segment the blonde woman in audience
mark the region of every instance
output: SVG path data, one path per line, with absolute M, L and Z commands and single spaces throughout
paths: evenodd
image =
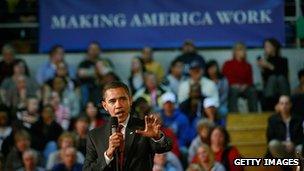
M 207 144 L 203 143 L 198 149 L 195 157 L 193 161 L 193 162 L 198 164 L 204 169 L 207 171 L 224 171 L 226 170 L 224 166 L 215 160 L 215 158 L 214 154 L 210 148 Z

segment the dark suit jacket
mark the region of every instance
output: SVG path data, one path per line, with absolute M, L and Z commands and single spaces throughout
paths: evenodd
M 166 152 L 171 150 L 172 146 L 171 140 L 164 136 L 163 141 L 157 142 L 154 141 L 150 138 L 144 137 L 137 134 L 135 132 L 136 129 L 144 129 L 144 121 L 137 118 L 131 116 L 128 123 L 126 128 L 125 139 L 125 153 L 124 170 L 129 171 L 147 171 L 152 170 L 153 164 L 153 158 L 155 153 L 161 153 Z M 115 163 L 115 159 L 111 161 L 111 163 L 107 166 L 104 156 L 105 151 L 108 147 L 108 140 L 111 133 L 111 126 L 109 121 L 106 124 L 99 128 L 94 129 L 90 131 L 87 140 L 87 145 L 86 156 L 84 164 L 83 170 L 98 171 L 107 171 L 114 170 Z

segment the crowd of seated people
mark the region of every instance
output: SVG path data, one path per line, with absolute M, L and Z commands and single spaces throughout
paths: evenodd
M 23 60 L 17 58 L 13 47 L 9 45 L 3 46 L 0 64 L 0 131 L 1 167 L 10 170 L 24 169 L 49 170 L 58 170 L 67 169 L 80 170 L 86 154 L 86 136 L 89 131 L 106 123 L 109 117 L 101 105 L 101 90 L 106 83 L 114 81 L 127 80 L 133 99 L 131 113 L 140 118 L 152 113 L 158 114 L 162 121 L 162 131 L 173 140 L 173 148 L 169 153 L 155 155 L 153 170 L 243 170 L 243 168 L 234 166 L 232 160 L 242 156 L 237 148 L 230 144 L 230 138 L 225 126 L 226 117 L 229 113 L 235 113 L 239 111 L 238 98 L 245 98 L 248 102 L 248 108 L 250 112 L 258 112 L 258 103 L 265 101 L 269 102 L 262 110 L 271 110 L 276 112 L 269 119 L 267 135 L 269 147 L 265 155 L 273 157 L 282 157 L 286 155 L 293 155 L 295 151 L 302 151 L 303 137 L 303 114 L 300 109 L 295 110 L 292 105 L 301 106 L 304 98 L 304 70 L 298 71 L 299 85 L 291 92 L 288 80 L 288 63 L 287 58 L 283 58 L 280 52 L 280 44 L 274 39 L 267 39 L 264 43 L 265 54 L 253 64 L 246 61 L 247 55 L 246 45 L 242 43 L 237 43 L 233 46 L 231 59 L 225 62 L 222 68 L 215 59 L 207 61 L 198 52 L 193 42 L 187 40 L 182 46 L 182 52 L 171 63 L 166 74 L 160 62 L 153 59 L 153 49 L 149 47 L 144 47 L 140 54 L 132 59 L 128 78 L 123 78 L 115 73 L 116 69 L 111 60 L 102 57 L 102 50 L 98 42 L 91 42 L 88 46 L 85 56 L 78 66 L 74 66 L 66 62 L 64 47 L 56 45 L 50 50 L 49 59 L 39 67 L 35 76 L 29 74 L 32 67 Z M 263 78 L 264 92 L 261 100 L 254 83 L 253 77 L 252 64 L 260 67 Z

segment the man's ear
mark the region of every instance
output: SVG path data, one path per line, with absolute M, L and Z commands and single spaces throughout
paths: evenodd
M 101 102 L 103 107 L 106 111 L 108 111 L 106 107 L 106 103 L 103 99 Z

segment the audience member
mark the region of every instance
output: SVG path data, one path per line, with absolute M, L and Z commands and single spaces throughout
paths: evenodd
M 133 95 L 135 94 L 135 92 L 142 88 L 144 85 L 144 74 L 146 70 L 143 62 L 142 58 L 137 57 L 133 57 L 131 63 L 131 68 L 130 77 L 128 79 L 130 89 Z
M 302 69 L 298 72 L 298 76 L 299 84 L 292 92 L 292 95 L 300 95 L 304 94 L 304 69 Z
M 161 96 L 160 101 L 162 108 L 160 112 L 161 117 L 163 122 L 163 126 L 169 128 L 174 132 L 178 139 L 180 148 L 187 148 L 187 147 L 192 139 L 192 137 L 189 137 L 189 123 L 188 119 L 179 109 L 175 107 L 176 100 L 175 95 L 171 92 L 166 92 Z
M 21 130 L 17 132 L 14 137 L 15 145 L 11 151 L 9 153 L 6 159 L 5 170 L 10 171 L 17 170 L 17 169 L 22 167 L 23 166 L 22 157 L 22 153 L 30 149 L 31 143 L 31 139 L 29 134 L 24 130 Z
M 36 78 L 37 82 L 39 85 L 43 85 L 46 81 L 50 80 L 55 77 L 56 72 L 57 64 L 61 62 L 64 62 L 64 48 L 60 45 L 56 45 L 52 47 L 49 54 L 49 60 L 41 65 L 38 70 L 37 73 Z M 68 66 L 69 72 L 68 70 L 69 75 L 71 78 L 75 78 L 75 72 L 72 66 Z
M 74 130 L 76 134 L 76 139 L 77 143 L 76 145 L 76 149 L 82 153 L 84 157 L 86 154 L 86 138 L 89 130 L 88 128 L 89 122 L 88 124 L 88 119 L 85 117 L 80 117 L 76 119 L 75 126 Z
M 214 123 L 209 120 L 205 119 L 202 119 L 198 122 L 197 127 L 197 131 L 198 135 L 192 141 L 188 151 L 188 163 L 191 163 L 199 147 L 204 143 L 209 143 L 208 137 L 210 133 L 210 132 L 213 128 L 215 126 Z
M 51 98 L 53 92 L 54 94 L 54 92 L 59 95 L 60 101 L 62 105 L 68 109 L 70 113 L 72 118 L 77 118 L 75 117 L 79 116 L 80 110 L 80 102 L 79 97 L 74 90 L 69 89 L 67 80 L 63 77 L 61 77 L 57 76 L 47 82 L 49 83 L 45 85 L 43 89 L 43 94 L 44 104 L 52 103 L 49 101 Z
M 90 90 L 94 88 L 94 84 L 96 72 L 95 66 L 98 61 L 102 61 L 102 62 L 106 67 L 113 68 L 112 62 L 104 58 L 101 58 L 101 48 L 99 43 L 97 42 L 91 42 L 88 47 L 87 49 L 87 53 L 86 57 L 83 61 L 82 60 L 78 66 L 78 73 L 77 71 L 78 78 L 80 82 L 81 98 L 81 105 L 83 109 L 86 105 L 88 101 L 93 100 L 91 96 Z
M 2 101 L 4 101 L 5 103 L 6 99 L 5 99 L 7 92 L 8 94 L 9 89 L 16 87 L 16 83 L 19 76 L 23 76 L 26 78 L 26 82 L 29 87 L 33 87 L 33 89 L 38 89 L 37 85 L 28 75 L 28 73 L 26 73 L 26 65 L 24 61 L 20 60 L 18 61 L 16 61 L 13 65 L 13 75 L 4 79 L 1 85 L 0 91 L 2 99 Z
M 182 54 L 175 58 L 177 59 L 174 60 L 181 61 L 184 65 L 184 75 L 188 75 L 189 73 L 190 64 L 194 61 L 198 61 L 199 64 L 202 70 L 203 69 L 205 68 L 205 62 L 204 57 L 198 54 L 195 46 L 192 40 L 187 40 L 183 43 L 182 48 Z
M 207 144 L 203 143 L 197 150 L 195 158 L 193 159 L 193 163 L 195 163 L 199 164 L 202 168 L 206 170 L 217 171 L 226 171 L 225 167 L 220 163 L 215 160 L 215 157 L 213 152 Z
M 54 108 L 55 114 L 55 118 L 57 123 L 61 125 L 64 130 L 67 130 L 69 127 L 71 117 L 69 108 L 65 107 L 62 103 L 59 94 L 56 92 L 52 92 L 51 94 L 51 98 L 50 103 L 53 108 Z
M 183 113 L 185 113 L 188 118 L 190 122 L 190 124 L 193 128 L 193 132 L 195 132 L 196 123 L 200 118 L 205 117 L 212 121 L 215 121 L 216 107 L 218 106 L 218 102 L 213 99 L 215 98 L 206 97 L 202 94 L 201 89 L 201 85 L 197 83 L 194 84 L 190 86 L 189 98 L 182 102 L 179 107 Z
M 256 112 L 258 109 L 257 105 L 258 103 L 258 99 L 256 90 L 253 84 L 253 77 L 251 64 L 249 64 L 246 60 L 246 46 L 242 43 L 236 43 L 233 48 L 233 58 L 230 60 L 225 62 L 223 66 L 223 73 L 228 80 L 230 88 L 229 90 L 228 107 L 230 112 L 238 112 L 238 97 L 242 97 L 247 99 L 248 101 L 248 108 L 250 112 Z
M 58 142 L 59 150 L 55 151 L 56 152 L 51 153 L 49 157 L 46 165 L 46 169 L 49 170 L 51 169 L 58 164 L 64 162 L 65 157 L 66 153 L 66 150 L 70 148 L 75 148 L 76 142 L 76 138 L 74 134 L 67 132 L 65 132 L 61 134 L 58 140 Z M 84 157 L 81 152 L 75 150 L 75 157 L 77 161 L 77 163 L 83 164 L 84 160 Z
M 24 109 L 20 109 L 16 114 L 16 118 L 19 126 L 20 126 L 25 129 L 30 129 L 34 123 L 38 121 L 40 115 L 39 112 L 39 100 L 35 97 L 28 97 L 26 101 L 26 108 Z
M 39 157 L 37 152 L 33 150 L 29 149 L 29 150 L 24 151 L 22 155 L 23 167 L 16 170 L 19 171 L 45 171 L 45 169 L 39 166 L 37 166 L 38 164 L 38 157 Z
M 291 109 L 292 103 L 291 105 L 290 97 L 286 95 L 282 95 L 279 99 L 277 106 L 277 113 L 273 115 L 268 119 L 267 134 L 267 140 L 269 144 L 270 152 L 273 157 L 291 157 L 294 153 L 296 146 L 302 145 L 304 141 L 303 128 L 303 119 L 302 119 L 291 113 Z M 287 154 L 284 156 L 280 156 L 279 151 L 275 149 L 282 144 L 284 154 Z
M 86 106 L 85 113 L 86 117 L 87 116 L 89 120 L 89 130 L 91 130 L 98 127 L 103 126 L 101 125 L 105 124 L 105 120 L 99 115 L 97 106 L 92 102 L 88 102 Z
M 12 127 L 10 126 L 8 120 L 9 122 L 8 113 L 8 108 L 4 107 L 6 106 L 1 105 L 0 108 L 0 145 L 1 153 L 3 152 L 2 149 L 2 144 L 5 138 L 7 138 L 12 132 Z
M 153 50 L 149 47 L 144 47 L 142 50 L 142 58 L 145 68 L 148 72 L 154 73 L 159 83 L 163 80 L 164 76 L 164 70 L 160 63 L 154 61 L 153 56 Z
M 229 145 L 230 141 L 230 137 L 227 131 L 224 127 L 220 126 L 216 126 L 210 133 L 210 139 L 209 137 L 210 146 L 215 155 L 215 160 L 219 162 L 224 166 L 226 170 L 241 171 L 243 170 L 243 167 L 234 165 L 234 159 L 238 158 L 242 158 L 237 148 L 234 146 Z
M 221 118 L 225 118 L 228 112 L 228 100 L 229 86 L 228 81 L 220 72 L 218 64 L 215 60 L 211 60 L 207 62 L 206 67 L 206 77 L 213 81 L 217 86 L 217 87 L 219 94 L 219 107 L 217 108 L 217 112 L 220 116 Z
M 287 58 L 283 58 L 280 51 L 281 49 L 281 45 L 279 41 L 273 38 L 269 38 L 271 39 L 266 39 L 264 42 L 264 57 L 259 57 L 257 61 L 259 68 L 260 66 L 264 85 L 264 92 L 265 100 L 267 103 L 264 110 L 272 110 L 279 96 L 285 94 L 283 95 L 288 95 L 290 92 L 288 77 L 288 63 Z
M 168 90 L 163 87 L 164 86 L 159 85 L 157 80 L 156 75 L 150 72 L 146 72 L 144 76 L 144 84 L 145 86 L 137 91 L 133 97 L 134 100 L 136 100 L 140 97 L 143 97 L 148 103 L 152 108 L 152 111 L 158 111 L 160 107 L 159 105 L 159 101 L 162 94 L 163 94 Z
M 134 111 L 134 114 L 139 118 L 144 119 L 144 115 L 145 116 L 150 113 L 152 112 L 152 107 L 144 97 L 140 97 L 138 98 L 133 102 L 132 107 L 132 111 Z
M 16 86 L 9 89 L 6 93 L 6 95 L 4 103 L 8 106 L 14 109 L 20 108 L 24 108 L 26 105 L 27 98 L 35 96 L 39 97 L 40 95 L 40 93 L 38 89 L 37 88 L 30 85 L 28 83 L 25 76 L 21 76 L 21 75 L 16 78 Z
M 79 90 L 76 88 L 78 88 L 77 85 L 78 87 L 77 83 L 78 84 L 75 80 L 70 77 L 68 73 L 68 65 L 64 62 L 59 62 L 57 65 L 56 72 L 55 76 L 58 77 L 64 78 L 66 83 L 66 89 L 70 90 L 71 91 Z
M 52 169 L 52 171 L 82 171 L 82 164 L 77 161 L 77 152 L 75 148 L 73 147 L 67 147 L 67 148 L 63 150 L 62 157 L 62 162 L 59 163 L 55 165 Z
M 62 127 L 55 121 L 55 112 L 53 107 L 49 105 L 45 105 L 42 110 L 41 114 L 41 118 L 36 122 L 33 124 L 30 130 L 32 137 L 33 147 L 38 150 L 43 152 L 44 157 L 47 158 L 49 154 L 57 149 L 56 141 L 63 131 Z
M 12 76 L 14 71 L 13 67 L 16 62 L 22 61 L 24 64 L 26 64 L 23 60 L 15 58 L 15 50 L 11 45 L 7 44 L 2 47 L 2 57 L 3 57 L 1 61 L 0 62 L 0 85 L 4 79 Z M 28 76 L 28 67 L 25 65 L 25 72 Z
M 178 158 L 171 152 L 166 152 L 168 153 L 156 154 L 155 153 L 154 160 L 153 171 L 183 171 L 183 168 Z
M 183 74 L 183 70 L 184 66 L 182 62 L 177 60 L 173 60 L 175 61 L 172 61 L 169 69 L 168 76 L 167 74 L 164 81 L 165 83 L 165 85 L 167 85 L 175 95 L 178 95 L 178 89 L 181 83 L 186 79 L 184 75 Z
M 182 82 L 179 87 L 178 96 L 179 104 L 187 99 L 188 99 L 191 85 L 195 84 L 199 84 L 200 86 L 201 92 L 204 97 L 208 97 L 213 99 L 216 103 L 216 107 L 218 106 L 219 100 L 219 96 L 217 88 L 215 83 L 209 79 L 203 76 L 204 72 L 205 71 L 201 68 L 201 64 L 198 62 L 200 61 L 192 61 L 190 64 L 189 75 L 190 73 L 190 78 L 185 81 Z

